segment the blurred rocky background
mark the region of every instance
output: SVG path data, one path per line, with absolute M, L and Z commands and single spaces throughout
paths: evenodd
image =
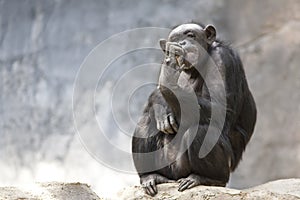
M 110 196 L 125 186 L 138 184 L 137 175 L 113 170 L 93 157 L 93 152 L 88 153 L 88 148 L 81 143 L 74 124 L 72 108 L 72 97 L 75 78 L 81 64 L 92 49 L 98 44 L 113 35 L 133 28 L 152 27 L 170 28 L 175 25 L 192 20 L 215 24 L 220 38 L 230 42 L 240 52 L 245 68 L 247 77 L 258 107 L 258 119 L 254 135 L 236 172 L 232 175 L 229 186 L 235 188 L 244 188 L 280 178 L 300 177 L 300 80 L 300 0 L 248 0 L 244 1 L 234 0 L 189 0 L 185 1 L 175 0 L 130 0 L 126 1 L 90 0 L 83 1 L 79 0 L 0 0 L 0 185 L 26 184 L 32 181 L 79 181 L 88 183 L 101 196 Z M 104 130 L 111 130 L 110 137 L 118 138 L 122 131 L 113 126 L 114 117 L 107 108 L 110 103 L 101 101 L 111 89 L 110 84 L 104 84 L 99 90 L 96 104 Z M 116 62 L 111 74 L 121 73 L 124 68 L 129 69 L 142 64 L 159 61 L 161 55 L 158 51 L 153 53 L 141 52 L 129 56 Z M 136 94 L 134 100 L 138 108 L 133 105 L 129 106 L 134 116 L 138 116 L 147 95 Z M 107 154 L 111 154 L 117 164 L 130 165 L 131 161 L 120 159 L 107 149 Z M 92 132 L 97 132 L 93 127 L 88 127 L 89 116 L 79 124 Z M 156 78 L 157 68 L 150 74 L 140 74 L 140 79 L 146 76 Z M 118 113 L 127 112 L 122 106 L 116 107 Z M 147 40 L 148 35 L 142 35 L 136 40 Z M 83 100 L 89 91 L 83 89 L 82 96 Z M 110 48 L 110 52 L 119 47 L 117 43 Z M 103 144 L 91 137 L 89 142 Z M 121 123 L 126 124 L 128 119 L 120 117 Z M 123 143 L 128 146 L 130 142 L 130 136 Z M 74 102 L 75 106 L 81 102 Z M 83 111 L 82 118 L 86 117 Z

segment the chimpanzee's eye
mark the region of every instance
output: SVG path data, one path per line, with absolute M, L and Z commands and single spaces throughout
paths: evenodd
M 187 35 L 187 37 L 195 38 L 195 34 L 192 32 L 188 32 Z

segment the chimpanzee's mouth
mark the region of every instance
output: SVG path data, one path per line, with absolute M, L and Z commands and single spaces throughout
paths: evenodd
M 191 63 L 186 60 L 184 60 L 183 64 L 180 65 L 178 64 L 180 68 L 182 70 L 188 70 L 194 67 Z M 176 62 L 178 63 L 178 61 Z
M 177 64 L 181 70 L 187 70 L 192 68 L 194 66 L 190 63 L 185 59 L 182 61 L 181 61 L 179 56 L 177 56 L 175 57 Z
M 188 62 L 185 62 L 185 63 L 182 67 L 183 70 L 187 70 L 193 68 L 193 65 Z

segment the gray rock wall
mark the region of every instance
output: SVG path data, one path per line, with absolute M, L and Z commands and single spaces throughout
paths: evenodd
M 19 1 L 15 0 L 0 0 L 0 136 L 0 184 L 24 183 L 31 180 L 81 181 L 90 183 L 99 194 L 114 193 L 117 189 L 130 184 L 138 184 L 136 175 L 119 173 L 100 164 L 91 157 L 80 143 L 73 120 L 72 105 L 73 84 L 78 70 L 84 59 L 95 46 L 114 34 L 137 27 L 162 27 L 169 28 L 177 24 L 192 20 L 215 24 L 221 37 L 231 42 L 240 51 L 250 85 L 258 106 L 258 121 L 254 136 L 247 149 L 242 163 L 232 177 L 230 186 L 240 188 L 254 185 L 278 178 L 299 177 L 300 151 L 299 121 L 300 117 L 300 72 L 299 68 L 300 34 L 300 2 L 296 0 L 286 0 L 245 1 L 231 0 L 227 1 L 211 0 L 198 1 L 194 0 L 133 1 L 51 0 L 46 1 L 30 0 Z M 155 53 L 152 58 L 146 58 L 148 54 L 134 55 L 118 62 L 126 68 L 147 62 L 157 61 L 160 55 Z M 119 131 L 112 128 L 113 116 L 104 113 L 106 119 L 100 119 L 112 130 L 111 137 L 118 137 Z M 145 95 L 135 100 L 142 106 Z M 85 129 L 88 121 L 88 117 L 80 123 Z M 157 70 L 147 75 L 155 77 Z M 95 138 L 90 138 L 90 142 L 97 144 Z M 138 116 L 139 108 L 132 112 Z M 83 99 L 89 91 L 82 92 Z M 111 49 L 118 48 L 119 44 L 115 44 Z M 102 96 L 97 100 L 100 106 Z M 131 164 L 122 160 L 123 165 Z M 135 39 L 143 40 L 146 36 Z M 111 90 L 108 86 L 104 90 Z M 92 127 L 91 132 L 95 131 Z
M 231 19 L 235 16 L 241 19 L 236 31 L 240 50 L 249 82 L 258 106 L 258 118 L 255 133 L 244 155 L 244 160 L 238 168 L 236 172 L 232 177 L 232 185 L 235 187 L 253 186 L 269 180 L 274 180 L 280 178 L 295 177 L 299 177 L 300 175 L 295 166 L 299 166 L 300 162 L 299 157 L 300 148 L 299 144 L 300 138 L 300 108 L 299 104 L 300 96 L 300 72 L 299 67 L 300 59 L 299 55 L 300 51 L 300 16 L 298 11 L 300 8 L 300 2 L 296 1 L 256 1 L 247 1 L 245 4 L 240 2 L 236 2 L 232 5 L 236 7 L 244 7 L 244 12 L 233 12 L 229 15 Z

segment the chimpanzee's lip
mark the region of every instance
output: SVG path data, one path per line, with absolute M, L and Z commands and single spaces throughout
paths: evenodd
M 184 70 L 188 70 L 194 67 L 192 65 L 186 66 L 185 64 L 185 66 L 181 68 Z
M 181 69 L 186 70 L 190 69 L 194 66 L 193 65 L 185 60 L 184 64 L 180 67 Z

